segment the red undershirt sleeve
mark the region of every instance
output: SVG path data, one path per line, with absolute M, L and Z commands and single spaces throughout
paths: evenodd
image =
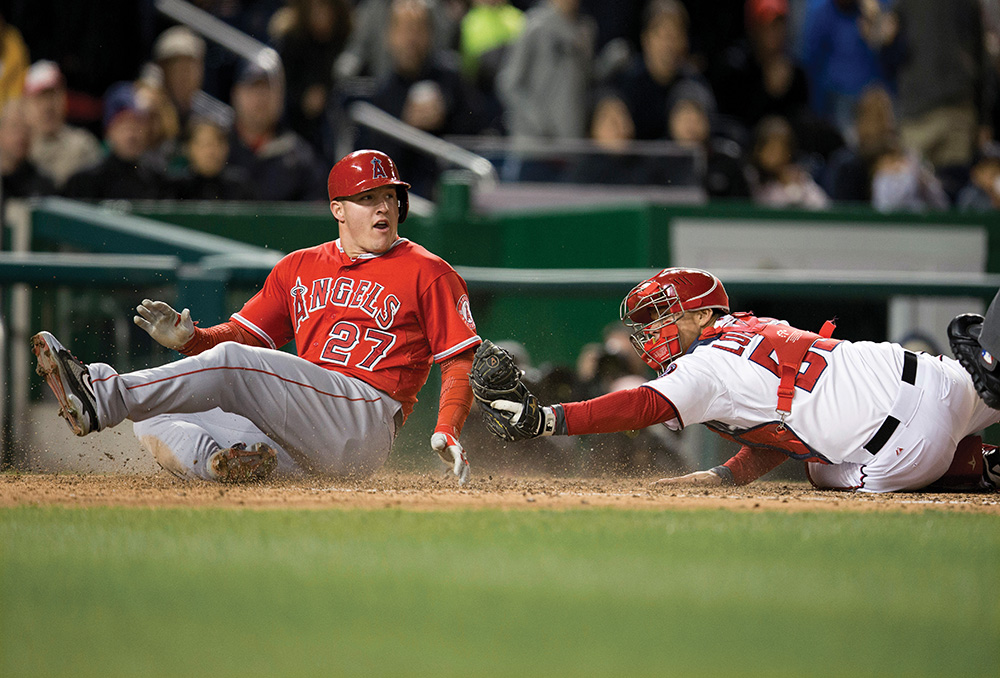
M 266 343 L 234 321 L 230 320 L 224 323 L 204 329 L 196 326 L 192 338 L 177 351 L 187 356 L 193 356 L 226 341 L 232 341 L 256 347 L 267 347 Z
M 739 452 L 722 465 L 732 472 L 732 484 L 737 485 L 748 484 L 772 470 L 789 458 L 786 454 L 780 451 L 760 448 L 754 448 L 744 445 Z
M 678 415 L 674 407 L 667 399 L 651 388 L 641 386 L 614 392 L 593 399 L 579 402 L 562 404 L 568 435 L 575 435 L 636 430 L 677 418 Z
M 469 372 L 472 365 L 475 348 L 466 351 L 441 361 L 442 382 L 439 403 L 439 413 L 434 431 L 448 433 L 458 439 L 472 405 L 473 396 L 469 378 Z

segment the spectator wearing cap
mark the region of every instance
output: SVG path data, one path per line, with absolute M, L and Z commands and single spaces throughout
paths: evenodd
M 699 101 L 710 117 L 716 114 L 716 101 L 708 81 L 699 74 L 689 62 L 688 26 L 689 22 L 687 10 L 678 0 L 652 0 L 645 10 L 641 38 L 641 53 L 635 56 L 627 69 L 615 79 L 614 85 L 632 115 L 637 140 L 663 139 L 668 137 L 668 113 L 681 98 Z
M 156 199 L 168 197 L 164 177 L 143 159 L 149 147 L 152 114 L 148 100 L 138 97 L 133 82 L 120 82 L 112 86 L 104 98 L 104 140 L 108 150 L 107 155 L 95 165 L 80 171 L 71 176 L 65 185 L 64 194 L 70 198 L 97 200 L 120 199 Z
M 31 132 L 27 120 L 27 114 L 24 101 L 20 99 L 12 99 L 5 104 L 0 115 L 0 187 L 4 201 L 8 198 L 21 198 L 52 194 L 56 190 L 51 180 L 41 174 L 28 157 L 31 138 Z
M 227 161 L 230 149 L 230 129 L 216 120 L 194 116 L 190 119 L 183 146 L 188 165 L 172 178 L 174 198 L 182 200 L 218 200 L 231 201 L 252 200 L 254 195 L 248 176 L 243 168 L 228 166 Z
M 228 106 L 206 93 L 203 89 L 205 74 L 205 41 L 185 26 L 173 26 L 160 34 L 153 46 L 153 59 L 162 72 L 162 83 L 168 97 L 176 110 L 180 129 L 184 129 L 190 117 L 194 114 L 223 118 L 231 117 L 232 113 Z
M 245 62 L 241 67 L 232 91 L 231 99 L 235 114 L 233 131 L 230 137 L 229 165 L 244 168 L 250 178 L 254 191 L 254 199 L 266 201 L 318 201 L 327 199 L 326 167 L 312 147 L 298 134 L 280 125 L 284 103 L 284 81 L 281 66 L 276 64 L 268 68 L 253 62 Z
M 90 131 L 66 124 L 67 95 L 64 77 L 57 64 L 47 60 L 40 60 L 31 66 L 25 80 L 24 95 L 28 124 L 31 130 L 30 158 L 39 171 L 50 179 L 60 190 L 70 176 L 82 168 L 95 164 L 103 156 L 99 140 Z

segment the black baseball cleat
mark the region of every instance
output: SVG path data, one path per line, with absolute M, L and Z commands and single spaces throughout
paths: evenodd
M 44 378 L 60 404 L 60 414 L 78 437 L 100 429 L 96 409 L 96 400 L 87 367 L 70 353 L 50 332 L 42 331 L 30 338 L 32 350 L 37 359 L 36 373 Z
M 953 354 L 971 376 L 977 392 L 985 403 L 992 408 L 1000 410 L 1000 371 L 996 370 L 998 360 L 980 345 L 978 339 L 982 330 L 983 316 L 975 314 L 962 314 L 957 316 L 950 322 L 947 331 L 950 346 Z

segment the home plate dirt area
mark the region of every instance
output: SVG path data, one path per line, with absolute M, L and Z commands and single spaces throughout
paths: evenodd
M 890 511 L 913 512 L 936 510 L 1000 514 L 1000 493 L 951 493 L 909 492 L 880 495 L 848 492 L 819 491 L 801 482 L 758 482 L 745 487 L 708 489 L 652 486 L 653 478 L 583 478 L 487 476 L 475 478 L 469 486 L 460 489 L 452 476 L 384 470 L 369 479 L 354 481 L 322 479 L 277 480 L 255 485 L 222 485 L 198 481 L 182 481 L 162 471 L 148 475 L 10 472 L 0 473 L 0 507 L 31 505 L 55 505 L 77 507 L 104 506 L 283 509 L 397 509 L 423 511 L 493 509 L 528 510 L 583 510 L 605 508 L 636 510 L 723 509 L 742 511 Z

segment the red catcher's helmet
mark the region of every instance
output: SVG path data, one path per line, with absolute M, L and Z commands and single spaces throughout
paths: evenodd
M 389 185 L 396 187 L 399 206 L 399 223 L 404 222 L 408 212 L 408 190 L 411 186 L 400 179 L 395 163 L 386 154 L 376 150 L 358 150 L 344 157 L 333 166 L 328 177 L 328 193 L 331 201 L 350 197 L 369 190 Z
M 675 321 L 686 311 L 695 311 L 705 309 L 716 309 L 729 313 L 729 298 L 720 280 L 712 274 L 701 269 L 669 268 L 635 286 L 626 296 L 621 305 L 620 316 L 623 323 L 632 330 L 630 339 L 636 351 L 648 365 L 658 372 L 662 371 L 683 352 Z

